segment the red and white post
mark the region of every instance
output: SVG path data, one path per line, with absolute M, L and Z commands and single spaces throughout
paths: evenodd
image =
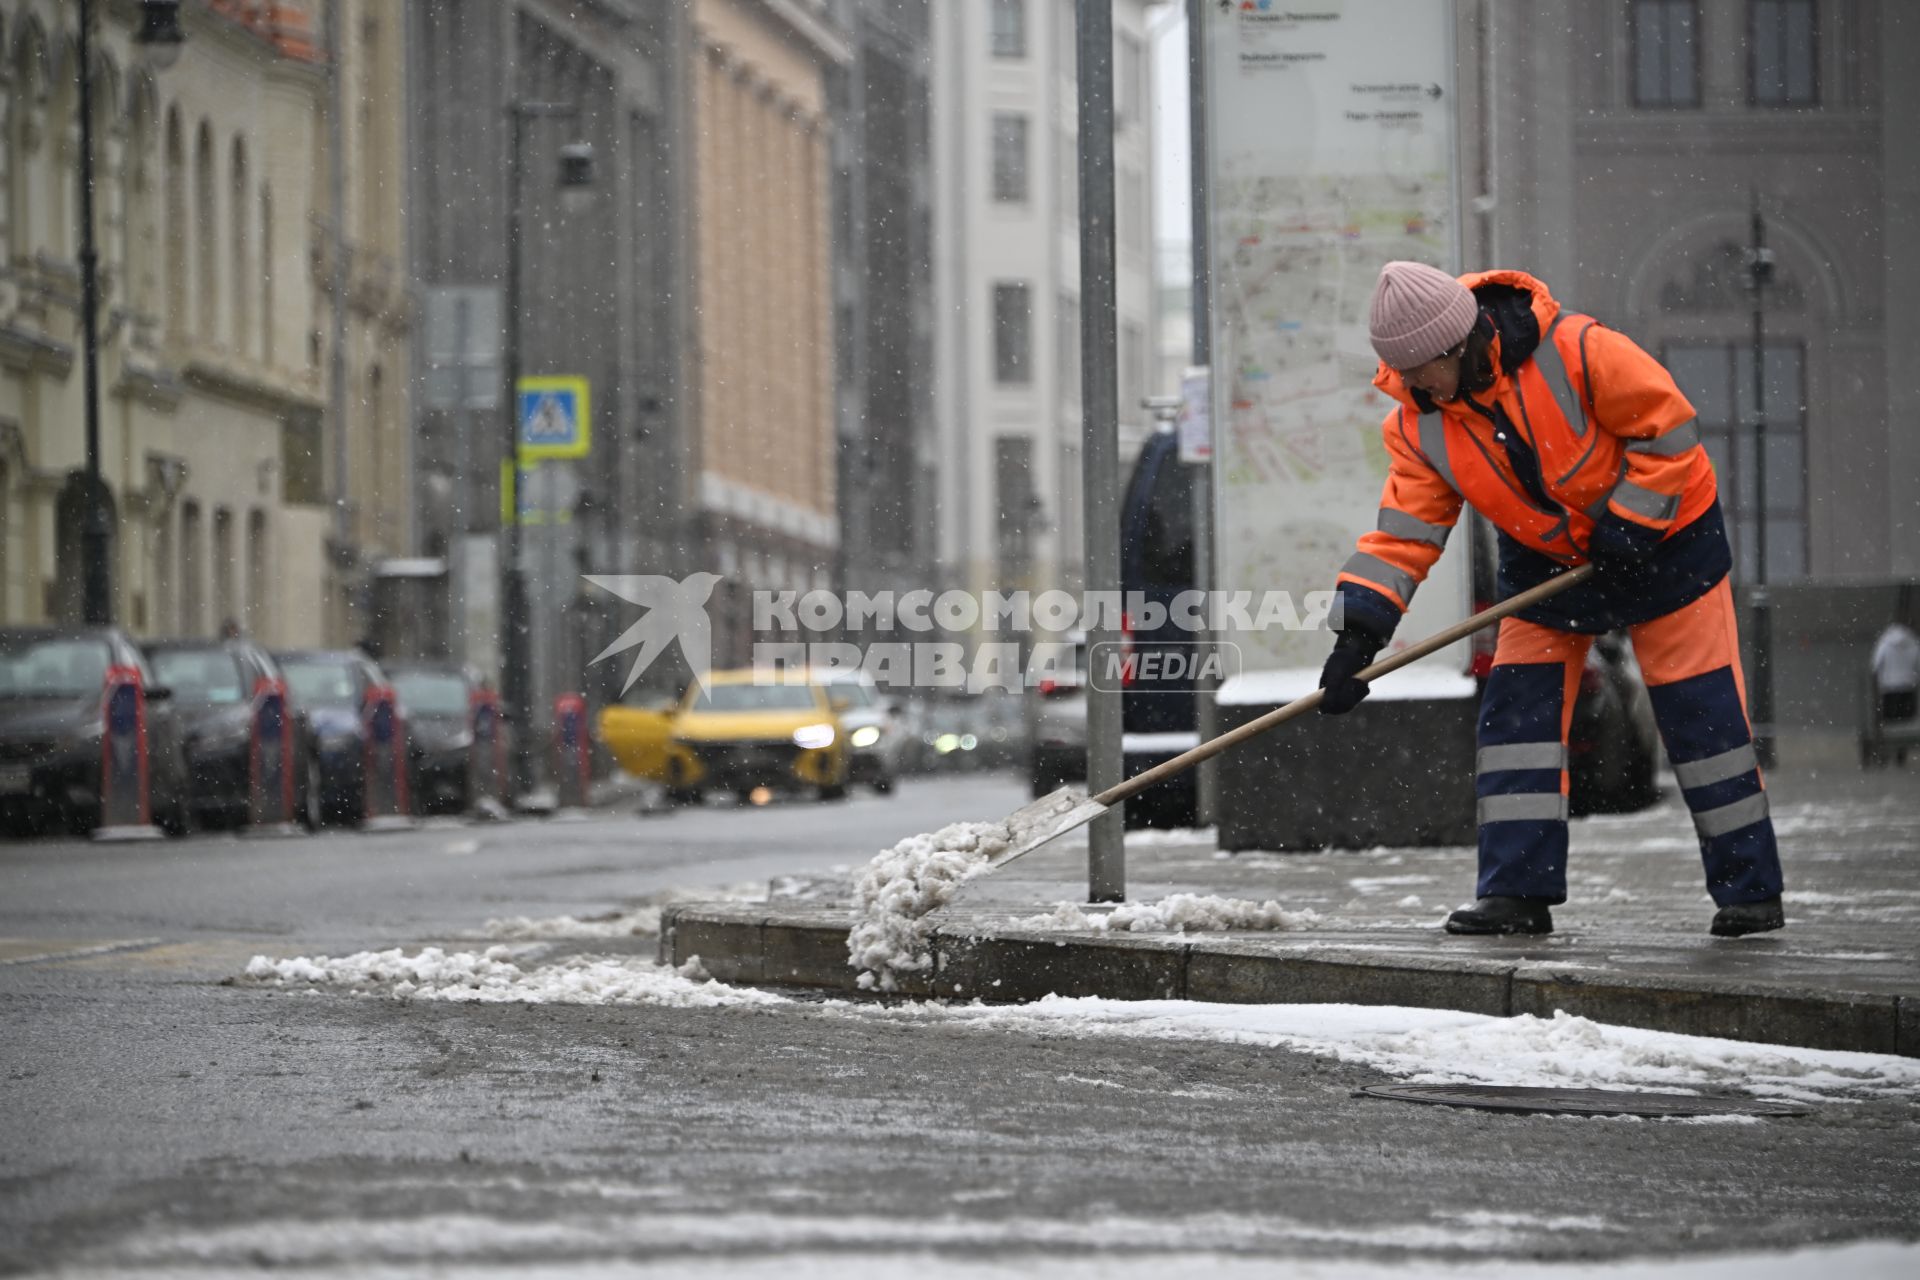
M 382 686 L 371 689 L 362 708 L 366 734 L 363 783 L 365 799 L 363 828 L 369 830 L 405 829 L 411 826 L 407 789 L 407 741 L 406 726 L 393 689 Z
M 96 840 L 157 839 L 162 833 L 152 824 L 149 749 L 147 731 L 145 690 L 140 670 L 135 666 L 110 666 L 105 678 L 102 705 L 103 726 L 100 774 L 100 823 L 91 835 Z
M 591 746 L 587 730 L 587 702 L 582 694 L 565 692 L 554 699 L 553 772 L 557 793 L 557 804 L 561 810 L 583 811 L 589 804 L 591 775 Z
M 257 679 L 252 700 L 249 760 L 249 835 L 289 835 L 299 833 L 295 823 L 295 768 L 293 729 L 286 686 L 280 679 Z

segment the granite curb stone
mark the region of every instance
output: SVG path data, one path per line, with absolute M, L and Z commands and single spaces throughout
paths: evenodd
M 1138 1000 L 1183 998 L 1216 1002 L 1394 1004 L 1505 1016 L 1569 1014 L 1650 1030 L 1822 1049 L 1920 1055 L 1920 998 L 1570 969 L 1546 963 L 1465 957 L 1455 960 L 1332 949 L 1306 954 L 1264 948 L 1249 937 L 1206 934 L 1140 936 L 1043 933 L 975 925 L 934 931 L 932 975 L 903 974 L 899 994 L 1019 1003 L 1054 995 Z M 715 979 L 855 993 L 858 974 L 846 962 L 846 937 L 854 918 L 850 911 L 821 908 L 769 912 L 764 904 L 691 903 L 663 910 L 659 959 L 675 966 L 696 955 Z

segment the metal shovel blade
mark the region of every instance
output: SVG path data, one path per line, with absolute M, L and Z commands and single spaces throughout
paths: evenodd
M 1110 807 L 1071 787 L 1061 787 L 1016 810 L 1004 820 L 1012 838 L 1007 848 L 990 859 L 986 865 L 993 870 L 1026 854 L 1060 836 L 1085 825 L 1108 811 Z

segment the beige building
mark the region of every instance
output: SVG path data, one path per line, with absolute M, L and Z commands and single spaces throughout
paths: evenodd
M 716 597 L 716 657 L 722 661 L 739 659 L 751 590 L 827 587 L 838 538 L 835 491 L 835 366 L 832 307 L 832 232 L 826 72 L 851 54 L 820 4 L 763 0 L 695 0 L 691 31 L 697 68 L 691 76 L 688 127 L 694 163 L 690 216 L 696 266 L 692 467 L 708 554 L 726 582 Z
M 181 8 L 187 38 L 177 65 L 157 73 L 140 70 L 131 39 L 132 6 L 98 3 L 94 84 L 96 237 L 100 258 L 101 468 L 115 507 L 112 577 L 115 620 L 139 634 L 210 634 L 229 619 L 276 646 L 349 641 L 363 624 L 353 611 L 375 560 L 406 550 L 409 299 L 401 271 L 400 25 L 375 0 L 341 0 L 329 23 L 319 1 L 189 0 Z M 79 482 L 85 451 L 78 256 L 75 5 L 48 0 L 0 0 L 5 261 L 0 273 L 0 623 L 76 622 L 80 615 Z M 335 90 L 322 40 L 329 27 L 345 33 L 339 91 L 352 108 L 329 121 Z M 353 157 L 337 187 L 329 181 L 335 154 Z

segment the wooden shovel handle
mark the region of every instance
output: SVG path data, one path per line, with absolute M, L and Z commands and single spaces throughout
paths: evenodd
M 1356 678 L 1369 682 L 1440 650 L 1593 576 L 1593 566 L 1588 563 L 1556 576 L 1366 667 Z M 1319 706 L 1325 690 L 1316 689 L 1302 697 L 1169 759 L 1092 797 L 1096 803 L 1109 807 L 1265 731 Z

